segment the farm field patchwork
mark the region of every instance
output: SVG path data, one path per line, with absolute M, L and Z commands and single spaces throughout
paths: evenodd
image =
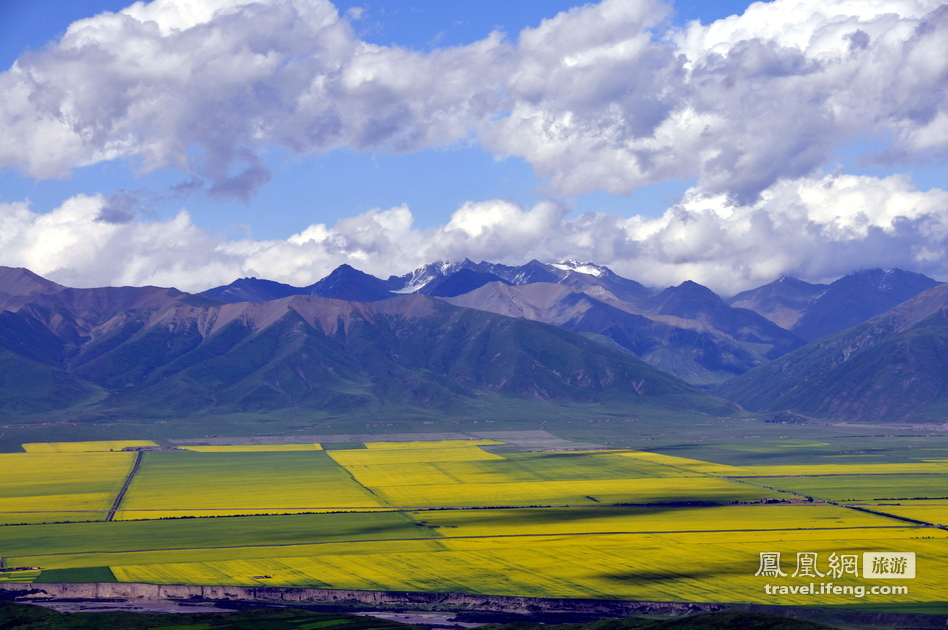
M 99 522 L 0 526 L 0 554 L 13 566 L 42 566 L 50 580 L 74 571 L 113 576 L 120 581 L 468 592 L 503 595 L 610 598 L 667 601 L 730 601 L 772 603 L 861 603 L 852 596 L 785 597 L 777 601 L 762 592 L 765 581 L 789 585 L 806 582 L 790 576 L 797 553 L 816 553 L 824 570 L 830 555 L 879 551 L 916 552 L 920 573 L 900 602 L 942 601 L 940 577 L 948 570 L 948 532 L 831 504 L 806 502 L 782 489 L 833 499 L 841 493 L 869 502 L 882 490 L 915 488 L 914 493 L 932 497 L 948 475 L 916 474 L 855 474 L 827 477 L 778 476 L 731 479 L 752 469 L 640 451 L 584 451 L 493 454 L 468 441 L 445 442 L 367 443 L 366 448 L 323 451 L 297 444 L 306 450 L 225 448 L 145 452 L 114 522 Z M 59 495 L 103 494 L 96 510 L 104 514 L 131 468 L 134 453 L 70 452 L 0 455 L 33 459 L 32 472 L 0 481 L 8 499 L 21 495 L 46 506 L 65 501 Z M 755 574 L 763 552 L 783 553 L 785 577 L 765 578 Z M 946 502 L 930 501 L 868 508 L 892 514 L 901 509 L 940 514 Z M 0 573 L 4 581 L 47 580 L 41 572 Z M 256 516 L 223 515 L 304 511 L 339 513 Z M 61 458 L 74 473 L 60 475 L 53 460 Z M 832 581 L 842 584 L 866 584 L 846 575 Z M 218 514 L 219 518 L 167 518 Z M 46 491 L 68 486 L 68 493 Z M 865 470 L 855 463 L 850 472 Z
M 948 501 L 902 501 L 895 505 L 885 503 L 864 506 L 874 511 L 913 519 L 937 525 L 948 526 Z
M 466 483 L 461 488 L 453 484 L 444 484 L 373 487 L 376 494 L 386 500 L 389 505 L 411 507 L 537 506 L 703 502 L 727 503 L 736 502 L 754 502 L 764 499 L 790 498 L 780 492 L 722 479 L 707 477 L 689 478 L 649 478 L 494 483 Z
M 235 553 L 226 549 L 248 549 L 264 545 L 274 548 L 299 545 L 376 540 L 414 539 L 441 536 L 435 530 L 418 526 L 413 518 L 401 512 L 375 512 L 308 515 L 203 518 L 63 524 L 48 524 L 25 527 L 7 527 L 2 530 L 2 544 L 7 556 L 27 557 L 53 569 L 82 565 L 61 564 L 72 556 L 101 554 L 105 558 L 111 554 L 164 552 L 168 549 L 177 558 L 188 558 L 198 550 L 212 551 L 218 554 Z
M 711 507 L 628 507 L 542 508 L 432 511 L 412 512 L 412 517 L 428 527 L 435 528 L 444 537 L 489 536 L 499 531 L 509 535 L 530 535 L 625 532 L 740 531 L 875 527 L 891 527 L 900 525 L 883 517 L 825 504 L 781 504 L 777 505 L 731 505 Z
M 366 443 L 367 449 L 341 450 L 326 451 L 330 457 L 342 466 L 359 465 L 379 465 L 422 462 L 459 462 L 489 460 L 503 460 L 502 456 L 487 452 L 474 445 L 457 446 L 452 444 L 441 448 L 413 448 L 395 449 L 389 448 L 371 449 Z
M 99 520 L 104 518 L 131 469 L 135 455 L 129 452 L 63 452 L 0 453 L 0 524 Z
M 308 586 L 376 590 L 460 591 L 483 594 L 510 594 L 545 597 L 583 597 L 661 601 L 733 601 L 773 603 L 763 590 L 764 583 L 807 585 L 813 578 L 791 578 L 792 565 L 785 578 L 756 577 L 760 551 L 783 551 L 787 557 L 800 548 L 826 561 L 831 554 L 910 550 L 930 560 L 925 566 L 925 575 L 913 580 L 911 591 L 899 601 L 939 601 L 942 591 L 940 576 L 948 567 L 944 561 L 944 541 L 913 540 L 914 530 L 881 530 L 849 530 L 843 537 L 829 532 L 809 532 L 753 534 L 740 539 L 732 534 L 589 535 L 582 537 L 532 537 L 528 545 L 516 538 L 463 539 L 398 543 L 374 553 L 274 557 L 268 559 L 112 566 L 114 574 L 123 581 L 241 584 L 264 584 L 268 586 Z M 798 596 L 779 599 L 781 604 L 860 603 L 854 595 Z M 840 585 L 865 583 L 846 575 L 833 581 Z M 270 575 L 266 580 L 252 580 L 253 575 Z
M 699 473 L 717 475 L 739 475 L 743 468 L 728 465 L 650 452 L 636 451 L 622 453 L 622 456 L 641 461 L 650 462 L 668 467 L 693 473 Z
M 508 454 L 499 459 L 467 461 L 420 461 L 401 463 L 369 464 L 346 464 L 346 468 L 362 485 L 382 491 L 387 487 L 398 486 L 402 487 L 447 485 L 468 487 L 472 484 L 494 484 L 574 481 L 579 482 L 595 480 L 632 479 L 654 479 L 701 475 L 650 463 L 634 460 L 609 452 L 591 452 L 587 453 L 548 453 Z

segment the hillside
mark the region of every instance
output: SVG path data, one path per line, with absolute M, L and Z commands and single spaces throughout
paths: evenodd
M 607 303 L 563 284 L 537 283 L 518 286 L 491 283 L 469 293 L 445 300 L 456 305 L 553 324 L 573 331 L 602 337 L 627 350 L 650 365 L 694 384 L 705 385 L 718 383 L 767 362 L 771 355 L 778 356 L 803 344 L 799 339 L 754 313 L 731 308 L 721 303 L 719 298 L 703 287 L 701 298 L 687 310 L 668 305 L 671 299 L 666 293 L 653 314 L 642 314 L 634 311 L 647 310 L 628 303 Z M 661 312 L 661 306 L 669 306 L 666 312 Z M 712 324 L 727 328 L 727 333 Z M 672 289 L 667 293 L 678 294 L 678 290 Z
M 948 405 L 948 284 L 941 284 L 920 294 L 897 307 L 849 330 L 815 341 L 767 365 L 757 368 L 722 385 L 715 392 L 752 410 L 790 410 L 810 417 L 855 421 L 899 421 L 933 419 L 942 420 Z
M 0 382 L 5 412 L 24 415 L 70 409 L 81 417 L 185 417 L 195 414 L 269 413 L 292 409 L 328 416 L 352 417 L 385 409 L 438 413 L 467 413 L 476 405 L 496 405 L 507 399 L 520 400 L 523 413 L 532 417 L 550 404 L 620 404 L 637 408 L 687 410 L 723 409 L 723 402 L 704 395 L 672 376 L 654 370 L 631 355 L 556 326 L 454 306 L 419 293 L 369 303 L 299 295 L 263 302 L 223 303 L 171 289 L 126 287 L 95 289 L 63 289 L 54 293 L 3 297 L 0 360 L 6 368 Z
M 784 277 L 772 283 L 739 294 L 728 300 L 731 306 L 753 310 L 808 342 L 855 326 L 898 305 L 921 292 L 934 287 L 938 282 L 924 275 L 899 269 L 886 270 L 871 269 L 852 272 L 828 285 L 808 283 L 795 278 Z

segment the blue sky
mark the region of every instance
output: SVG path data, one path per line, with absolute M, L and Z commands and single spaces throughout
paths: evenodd
M 195 286 L 252 274 L 299 282 L 315 279 L 338 263 L 349 262 L 375 273 L 402 272 L 428 257 L 489 256 L 502 259 L 584 257 L 655 285 L 695 278 L 727 293 L 787 273 L 819 281 L 864 266 L 904 266 L 935 275 L 948 272 L 939 250 L 945 172 L 944 77 L 937 58 L 946 12 L 936 0 L 894 0 L 882 11 L 871 1 L 767 3 L 714 2 L 579 4 L 562 0 L 535 2 L 335 1 L 342 23 L 322 25 L 325 0 L 215 0 L 221 9 L 181 25 L 175 21 L 185 0 L 161 0 L 124 12 L 124 26 L 102 14 L 124 10 L 127 2 L 81 0 L 72 2 L 8 0 L 0 6 L 0 66 L 20 65 L 0 77 L 21 90 L 0 116 L 0 197 L 8 215 L 21 217 L 0 251 L 0 264 L 29 265 L 54 278 L 75 283 L 160 282 Z M 222 59 L 260 48 L 282 60 L 251 77 L 230 76 Z M 321 81 L 337 82 L 309 114 L 290 114 Z M 930 76 L 893 84 L 897 65 L 918 63 Z M 932 41 L 907 38 L 895 53 L 884 49 L 892 34 L 914 29 Z M 62 38 L 71 24 L 90 17 L 84 43 Z M 221 52 L 208 51 L 202 33 L 225 34 Z M 162 74 L 169 63 L 185 69 L 171 80 Z M 90 242 L 81 257 L 69 242 Z M 339 65 L 324 77 L 323 58 Z M 372 75 L 351 91 L 347 80 Z M 506 34 L 505 40 L 487 40 L 494 29 Z M 207 250 L 182 262 L 182 251 Z M 60 214 L 80 223 L 66 230 Z M 86 214 L 62 208 L 97 207 Z M 126 241 L 148 243 L 133 252 Z M 153 57 L 136 57 L 139 44 Z M 102 223 L 117 227 L 102 236 Z
M 418 226 L 426 227 L 443 222 L 454 209 L 468 200 L 497 197 L 514 199 L 527 206 L 554 194 L 524 160 L 513 157 L 499 159 L 478 147 L 455 146 L 403 155 L 343 150 L 305 157 L 277 150 L 266 158 L 275 178 L 249 201 L 215 200 L 199 195 L 169 197 L 162 192 L 182 180 L 181 174 L 173 169 L 140 174 L 135 163 L 104 163 L 74 170 L 68 179 L 34 180 L 8 168 L 0 172 L 0 202 L 30 199 L 35 210 L 50 211 L 75 192 L 114 194 L 146 190 L 143 211 L 154 217 L 171 217 L 183 204 L 192 211 L 196 223 L 208 230 L 225 235 L 251 234 L 258 239 L 281 238 L 299 231 L 311 223 L 407 203 L 412 208 Z M 348 0 L 334 3 L 342 14 L 353 8 L 364 10 L 363 17 L 355 22 L 356 34 L 367 42 L 423 50 L 468 44 L 499 28 L 514 38 L 521 30 L 578 5 L 574 0 L 515 1 L 491 0 L 453 2 L 408 0 L 366 1 Z M 117 12 L 130 4 L 127 0 L 32 1 L 6 0 L 0 7 L 0 66 L 9 67 L 22 53 L 58 40 L 72 22 L 108 11 Z M 575 215 L 585 212 L 617 212 L 623 214 L 660 214 L 676 201 L 694 179 L 665 181 L 622 196 L 598 191 L 562 198 Z M 748 2 L 677 2 L 672 20 L 678 24 L 697 19 L 706 23 L 744 11 Z

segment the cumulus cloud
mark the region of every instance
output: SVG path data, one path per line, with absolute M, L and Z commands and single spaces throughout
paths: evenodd
M 245 198 L 270 179 L 260 154 L 271 145 L 302 152 L 321 152 L 343 146 L 407 151 L 454 141 L 469 134 L 470 124 L 496 108 L 481 82 L 489 79 L 497 52 L 505 48 L 498 34 L 471 45 L 423 54 L 396 47 L 377 47 L 354 39 L 350 26 L 327 0 L 218 0 L 196 3 L 185 0 L 155 0 L 73 23 L 59 42 L 21 57 L 0 79 L 0 165 L 17 166 L 35 178 L 61 177 L 76 167 L 118 158 L 136 159 L 144 170 L 171 165 L 205 179 L 212 195 Z
M 873 138 L 886 146 L 878 159 L 899 162 L 944 157 L 948 148 L 948 8 L 942 0 L 778 0 L 753 3 L 741 16 L 679 28 L 669 26 L 670 6 L 658 0 L 604 0 L 567 11 L 510 37 L 494 32 L 469 45 L 422 52 L 361 42 L 328 0 L 155 0 L 73 23 L 59 42 L 24 56 L 0 78 L 0 165 L 17 166 L 33 177 L 60 177 L 79 166 L 118 158 L 136 160 L 142 169 L 172 165 L 199 179 L 212 195 L 246 198 L 270 179 L 262 154 L 272 146 L 310 154 L 346 147 L 358 150 L 412 151 L 464 141 L 477 142 L 498 154 L 524 157 L 561 194 L 574 195 L 597 189 L 623 194 L 661 180 L 695 178 L 707 192 L 727 194 L 745 204 L 780 180 L 812 176 L 839 148 Z
M 534 258 L 551 262 L 574 257 L 607 265 L 622 275 L 658 287 L 692 279 L 727 295 L 789 275 L 813 281 L 832 280 L 856 268 L 903 267 L 948 280 L 948 192 L 940 189 L 919 192 L 906 175 L 877 178 L 842 174 L 782 181 L 767 189 L 754 203 L 743 204 L 722 193 L 712 194 L 695 187 L 686 193 L 682 202 L 658 218 L 624 218 L 614 214 L 587 214 L 570 220 L 567 207 L 547 200 L 527 209 L 505 199 L 463 204 L 443 226 L 415 229 L 410 209 L 402 205 L 339 220 L 333 225 L 315 224 L 285 240 L 217 240 L 198 229 L 184 210 L 168 221 L 106 220 L 112 202 L 104 197 L 77 196 L 47 215 L 32 212 L 26 204 L 0 204 L 0 259 L 9 265 L 25 266 L 60 283 L 75 286 L 155 284 L 199 291 L 245 276 L 258 276 L 305 287 L 345 262 L 382 278 L 405 273 L 433 260 L 483 259 L 517 265 Z
M 64 177 L 76 168 L 109 160 L 131 160 L 141 170 L 172 166 L 182 170 L 183 183 L 158 195 L 168 199 L 202 190 L 212 197 L 247 199 L 271 179 L 264 154 L 275 147 L 303 154 L 348 149 L 403 152 L 475 142 L 499 155 L 523 157 L 560 197 L 599 189 L 622 194 L 662 180 L 696 178 L 698 184 L 659 218 L 592 213 L 571 219 L 568 206 L 547 200 L 527 209 L 509 200 L 472 201 L 458 208 L 443 225 L 418 230 L 408 206 L 378 209 L 329 224 L 315 224 L 285 240 L 221 240 L 199 229 L 185 210 L 168 221 L 147 220 L 137 193 L 74 197 L 52 212 L 37 214 L 26 204 L 0 204 L 0 262 L 27 267 L 62 283 L 80 286 L 152 283 L 196 291 L 252 275 L 302 285 L 314 282 L 344 262 L 379 276 L 404 273 L 431 260 L 469 258 L 511 263 L 579 257 L 608 265 L 625 276 L 658 286 L 694 279 L 726 294 L 767 282 L 782 274 L 824 281 L 859 267 L 900 266 L 947 279 L 948 192 L 916 190 L 907 176 L 869 177 L 823 173 L 839 149 L 878 151 L 861 157 L 889 164 L 943 159 L 948 153 L 948 9 L 943 0 L 773 0 L 711 24 L 670 25 L 671 6 L 660 0 L 605 0 L 563 12 L 517 34 L 492 33 L 467 45 L 425 52 L 361 42 L 349 24 L 359 12 L 341 17 L 329 0 L 154 0 L 73 23 L 59 42 L 22 56 L 0 79 L 0 167 L 15 167 L 36 178 Z

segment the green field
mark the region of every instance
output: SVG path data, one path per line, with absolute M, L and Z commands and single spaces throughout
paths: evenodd
M 941 576 L 948 573 L 948 532 L 891 518 L 911 514 L 942 518 L 945 501 L 902 501 L 900 506 L 872 505 L 874 499 L 902 496 L 938 497 L 948 493 L 948 474 L 922 474 L 942 460 L 891 462 L 891 475 L 882 461 L 821 464 L 853 473 L 795 477 L 812 464 L 783 461 L 780 468 L 627 449 L 554 451 L 517 449 L 494 440 L 416 440 L 384 443 L 341 441 L 322 451 L 311 442 L 299 445 L 244 445 L 145 452 L 113 522 L 103 521 L 131 469 L 132 453 L 80 452 L 80 447 L 56 446 L 58 451 L 1 455 L 20 472 L 0 480 L 0 505 L 30 505 L 31 525 L 0 525 L 0 553 L 11 566 L 41 566 L 43 571 L 0 573 L 0 581 L 79 581 L 89 576 L 133 582 L 310 587 L 377 590 L 456 591 L 500 595 L 783 604 L 902 603 L 943 601 Z M 916 552 L 919 570 L 908 594 L 855 600 L 853 595 L 789 596 L 776 601 L 762 591 L 766 580 L 792 585 L 800 578 L 756 576 L 762 553 L 781 552 L 788 575 L 797 553 L 815 553 L 825 570 L 832 553 L 856 555 L 869 551 Z M 97 497 L 83 517 L 61 519 L 55 510 L 84 505 L 86 495 Z M 844 575 L 834 579 L 838 584 L 860 585 L 859 576 Z M 847 508 L 851 501 L 862 501 L 873 513 Z M 800 452 L 824 446 L 805 442 Z M 100 522 L 51 522 L 86 519 Z
M 948 498 L 948 474 L 898 474 L 888 475 L 875 473 L 870 475 L 838 475 L 818 477 L 762 477 L 750 479 L 754 483 L 774 488 L 798 493 L 826 500 L 841 502 L 876 501 L 905 499 Z

